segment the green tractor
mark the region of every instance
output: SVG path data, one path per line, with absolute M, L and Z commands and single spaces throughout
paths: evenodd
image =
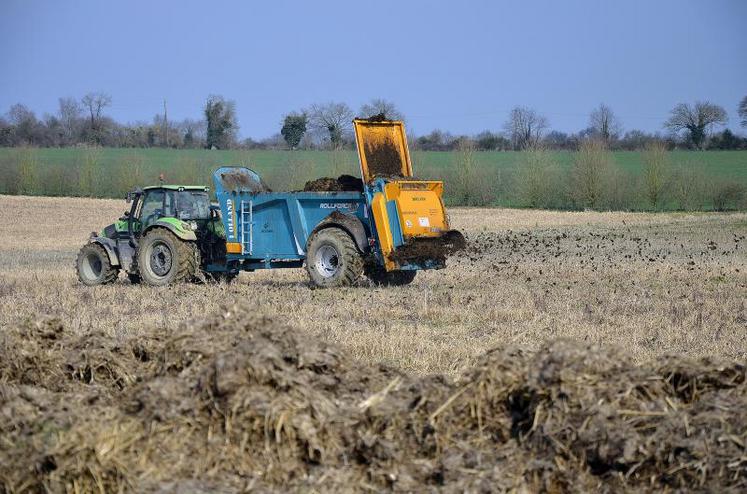
M 117 222 L 106 227 L 101 234 L 94 232 L 78 254 L 76 268 L 79 280 L 85 285 L 92 286 L 110 283 L 116 280 L 120 270 L 125 271 L 131 282 L 159 286 L 181 281 L 198 280 L 231 281 L 239 271 L 210 272 L 205 269 L 207 265 L 225 258 L 225 236 L 219 208 L 211 205 L 207 186 L 193 186 L 160 185 L 135 190 L 127 194 L 127 201 L 131 206 Z

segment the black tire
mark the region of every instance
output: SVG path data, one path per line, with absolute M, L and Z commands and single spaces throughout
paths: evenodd
M 417 271 L 413 270 L 400 270 L 387 272 L 383 267 L 374 265 L 367 265 L 365 268 L 365 274 L 375 285 L 382 286 L 403 286 L 412 283 L 416 277 Z
M 330 227 L 315 233 L 309 240 L 307 246 L 306 269 L 312 284 L 318 287 L 331 287 L 350 286 L 361 276 L 363 269 L 363 259 L 350 235 L 338 228 Z
M 113 266 L 104 247 L 96 243 L 88 243 L 81 248 L 76 259 L 76 270 L 79 281 L 87 286 L 93 286 L 106 284 L 114 282 L 118 276 L 119 269 Z
M 164 228 L 155 228 L 146 233 L 138 246 L 137 263 L 142 281 L 151 286 L 162 286 L 192 279 L 197 272 L 199 264 L 199 252 L 195 243 L 179 239 L 172 233 Z

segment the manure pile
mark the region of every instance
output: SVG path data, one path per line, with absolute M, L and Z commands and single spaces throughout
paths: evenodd
M 157 328 L 145 329 L 137 336 L 113 338 L 96 331 L 86 335 L 72 334 L 55 319 L 42 319 L 0 332 L 0 492 L 221 492 L 262 491 L 335 492 L 431 490 L 485 492 L 518 489 L 533 491 L 658 491 L 667 489 L 747 490 L 747 388 L 744 363 L 669 358 L 638 367 L 616 350 L 564 341 L 551 342 L 534 354 L 508 348 L 488 351 L 454 383 L 441 376 L 413 378 L 385 366 L 364 366 L 347 358 L 342 350 L 237 307 L 228 307 L 217 315 L 170 332 Z

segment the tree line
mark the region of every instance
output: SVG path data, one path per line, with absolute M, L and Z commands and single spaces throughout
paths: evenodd
M 356 114 L 344 101 L 313 104 L 307 108 L 287 113 L 280 121 L 278 134 L 259 140 L 248 138 L 239 141 L 235 102 L 218 95 L 210 95 L 203 106 L 201 119 L 169 120 L 165 100 L 163 111 L 155 114 L 151 122 L 119 123 L 105 113 L 112 103 L 111 95 L 99 92 L 85 94 L 80 100 L 69 97 L 59 99 L 57 112 L 39 117 L 24 104 L 14 104 L 0 119 L 0 147 L 24 146 L 61 147 L 80 145 L 134 148 L 161 147 L 165 148 L 252 149 L 348 149 L 354 146 L 351 121 L 355 116 L 366 118 L 377 116 L 398 120 L 407 119 L 393 102 L 382 99 L 374 99 L 363 105 Z M 663 125 L 663 133 L 651 133 L 633 129 L 624 131 L 621 120 L 609 106 L 601 104 L 590 112 L 588 126 L 577 133 L 567 133 L 551 129 L 549 120 L 535 109 L 519 106 L 512 109 L 499 131 L 487 130 L 475 135 L 457 135 L 438 129 L 422 136 L 409 136 L 413 150 L 450 151 L 469 146 L 479 151 L 537 149 L 577 150 L 584 141 L 591 139 L 602 141 L 611 150 L 642 150 L 652 143 L 659 143 L 667 148 L 710 149 L 747 149 L 747 138 L 739 136 L 726 127 L 728 120 L 725 108 L 710 102 L 700 101 L 692 104 L 680 103 L 673 108 Z M 741 127 L 747 127 L 747 95 L 737 107 Z

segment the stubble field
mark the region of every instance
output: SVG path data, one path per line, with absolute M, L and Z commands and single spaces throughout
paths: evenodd
M 697 356 L 711 355 L 743 359 L 747 356 L 747 214 L 662 214 L 575 212 L 486 209 L 450 209 L 452 224 L 466 234 L 470 246 L 466 254 L 450 260 L 447 270 L 419 273 L 413 285 L 397 289 L 373 288 L 363 278 L 358 286 L 343 290 L 312 290 L 302 269 L 245 272 L 231 285 L 184 285 L 163 289 L 130 285 L 122 274 L 117 284 L 91 289 L 78 284 L 73 268 L 76 253 L 91 231 L 100 229 L 124 212 L 124 201 L 1 196 L 0 201 L 0 325 L 7 326 L 42 314 L 57 317 L 73 330 L 83 332 L 99 327 L 113 337 L 136 334 L 144 327 L 156 325 L 175 330 L 183 321 L 217 311 L 222 304 L 241 302 L 257 313 L 302 328 L 312 335 L 343 346 L 353 357 L 368 362 L 386 362 L 412 373 L 455 373 L 489 347 L 515 345 L 534 350 L 550 339 L 568 337 L 584 342 L 618 345 L 638 361 L 669 353 Z
M 345 290 L 312 290 L 303 270 L 244 273 L 231 285 L 186 284 L 162 289 L 131 285 L 123 279 L 111 286 L 85 288 L 76 281 L 73 266 L 76 251 L 91 231 L 100 229 L 124 211 L 124 201 L 0 196 L 0 465 L 0 491 L 237 492 L 260 489 L 304 492 L 462 490 L 631 491 L 694 488 L 717 490 L 747 488 L 747 439 L 745 365 L 747 354 L 747 214 L 645 214 L 451 208 L 452 225 L 465 233 L 469 248 L 441 271 L 420 273 L 411 286 L 393 289 L 375 288 L 365 281 Z

